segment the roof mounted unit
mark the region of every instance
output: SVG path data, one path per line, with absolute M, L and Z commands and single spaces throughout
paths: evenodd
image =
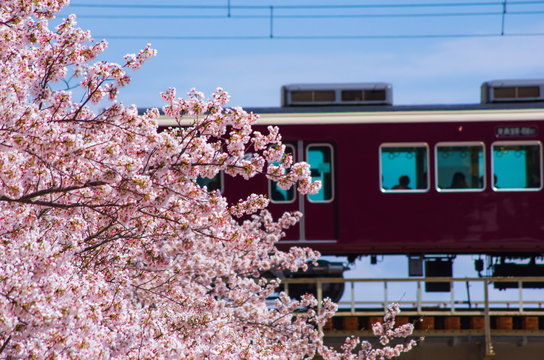
M 391 84 L 385 83 L 355 83 L 353 84 L 298 84 L 286 85 L 282 87 L 282 107 L 295 106 L 345 105 L 392 105 L 392 88 Z
M 484 82 L 481 87 L 481 104 L 491 103 L 514 102 L 544 101 L 544 79 L 537 79 L 533 80 L 499 80 Z

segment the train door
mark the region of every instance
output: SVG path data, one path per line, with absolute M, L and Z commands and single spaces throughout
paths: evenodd
M 276 218 L 286 211 L 301 211 L 304 215 L 300 222 L 286 232 L 286 237 L 282 240 L 293 241 L 337 240 L 337 232 L 335 227 L 336 221 L 334 181 L 334 147 L 329 143 L 312 143 L 299 141 L 296 143 L 286 144 L 286 152 L 291 154 L 297 162 L 304 161 L 309 163 L 313 182 L 319 180 L 322 184 L 320 191 L 315 194 L 301 195 L 293 188 L 286 190 L 282 189 L 273 181 L 269 181 L 269 196 L 273 205 L 269 208 L 274 209 L 273 214 Z
M 299 211 L 299 199 L 301 195 L 298 193 L 294 187 L 286 190 L 280 188 L 276 182 L 269 180 L 268 183 L 268 192 L 271 203 L 270 210 L 276 219 L 285 212 Z M 300 240 L 301 229 L 300 224 L 296 224 L 285 231 L 287 235 L 281 240 L 296 241 Z M 286 148 L 284 152 L 292 155 L 294 161 L 298 159 L 298 150 L 295 143 L 285 143 Z
M 320 180 L 322 185 L 320 191 L 315 194 L 310 194 L 305 196 L 299 200 L 301 210 L 304 214 L 301 226 L 302 230 L 301 239 L 306 241 L 321 240 L 337 240 L 337 234 L 336 226 L 337 222 L 337 212 L 335 208 L 336 200 L 335 187 L 334 148 L 332 144 L 328 143 L 305 143 L 299 142 L 298 147 L 304 147 L 304 160 L 310 164 L 311 175 L 313 181 Z

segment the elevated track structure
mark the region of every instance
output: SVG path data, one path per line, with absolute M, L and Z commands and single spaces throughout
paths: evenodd
M 415 325 L 414 337 L 426 337 L 412 356 L 409 352 L 404 358 L 409 359 L 435 358 L 442 351 L 441 359 L 511 359 L 514 353 L 521 359 L 542 359 L 544 347 L 544 289 L 533 288 L 544 281 L 544 277 L 525 277 L 485 277 L 463 278 L 448 277 L 422 278 L 307 278 L 285 279 L 283 283 L 287 292 L 301 293 L 301 287 L 312 292 L 322 301 L 325 290 L 333 284 L 341 284 L 345 287 L 344 296 L 338 301 L 339 311 L 323 328 L 328 344 L 339 345 L 344 337 L 354 335 L 377 343 L 377 339 L 371 331 L 372 324 L 381 320 L 389 303 L 399 303 L 402 312 L 395 321 L 399 325 L 410 322 Z M 446 293 L 425 292 L 433 284 L 449 284 L 450 291 Z

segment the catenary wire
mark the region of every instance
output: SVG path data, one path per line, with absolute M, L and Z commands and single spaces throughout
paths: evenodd
M 504 12 L 472 12 L 470 13 L 423 13 L 401 14 L 338 14 L 316 15 L 274 15 L 274 18 L 302 19 L 321 18 L 371 18 L 420 17 L 453 17 L 492 16 L 500 16 Z M 78 18 L 115 19 L 143 19 L 148 18 L 159 19 L 182 19 L 186 18 L 211 19 L 225 18 L 225 15 L 114 15 L 92 14 L 90 15 L 78 15 Z M 269 18 L 269 15 L 230 15 L 231 18 L 255 19 L 256 18 Z M 544 14 L 544 11 L 527 11 L 509 12 L 508 15 L 527 15 Z
M 270 33 L 266 35 L 214 35 L 196 36 L 192 35 L 172 36 L 152 35 L 148 36 L 130 35 L 112 35 L 104 37 L 112 39 L 151 39 L 188 40 L 194 39 L 203 40 L 244 39 L 325 39 L 400 39 L 470 37 L 527 36 L 544 36 L 539 32 L 504 33 L 504 16 L 544 14 L 544 10 L 524 11 L 505 10 L 517 5 L 533 5 L 544 4 L 544 1 L 501 1 L 491 1 L 431 4 L 433 3 L 373 4 L 345 5 L 338 4 L 318 5 L 276 5 L 272 6 L 258 5 L 229 5 L 192 5 L 130 4 L 95 4 L 72 4 L 71 7 L 106 8 L 160 9 L 215 9 L 228 10 L 228 15 L 224 14 L 148 14 L 144 15 L 132 14 L 79 14 L 78 18 L 101 19 L 210 19 L 223 19 L 227 18 L 250 19 L 270 19 Z M 408 18 L 457 17 L 480 17 L 483 16 L 493 16 L 502 17 L 501 31 L 496 33 L 473 33 L 469 34 L 455 33 L 368 35 L 361 34 L 339 35 L 275 35 L 273 29 L 273 20 L 280 19 L 374 18 Z M 339 13 L 317 14 L 300 14 L 278 13 L 273 11 L 280 9 L 310 9 L 319 10 L 328 9 L 383 8 L 417 8 L 474 7 L 476 6 L 491 6 L 500 7 L 501 11 L 441 12 L 395 13 Z M 231 9 L 267 10 L 267 14 L 232 14 Z
M 280 35 L 271 36 L 267 35 L 255 35 L 251 36 L 227 35 L 222 36 L 214 35 L 209 35 L 195 36 L 189 35 L 175 36 L 154 36 L 122 35 L 99 35 L 94 38 L 104 38 L 120 40 L 260 40 L 272 38 L 278 40 L 347 40 L 366 39 L 370 40 L 374 39 L 378 40 L 383 39 L 426 39 L 449 38 L 474 38 L 497 37 L 501 36 L 506 37 L 540 37 L 544 36 L 544 32 L 540 33 L 507 33 L 503 35 L 496 33 L 466 34 L 410 34 L 400 35 L 396 34 L 390 35 L 302 35 L 294 35 L 290 36 Z
M 153 4 L 110 4 L 105 3 L 79 4 L 75 3 L 70 5 L 72 7 L 84 7 L 95 8 L 99 7 L 106 8 L 135 8 L 158 9 L 237 9 L 269 9 L 271 6 L 277 9 L 333 9 L 376 8 L 406 8 L 425 7 L 429 8 L 450 7 L 466 7 L 489 6 L 503 6 L 505 1 L 485 1 L 483 2 L 471 2 L 439 3 L 435 4 L 427 3 L 377 4 L 358 4 L 344 5 L 338 4 L 316 5 L 223 5 L 177 5 Z M 509 1 L 507 5 L 529 5 L 544 4 L 544 1 Z

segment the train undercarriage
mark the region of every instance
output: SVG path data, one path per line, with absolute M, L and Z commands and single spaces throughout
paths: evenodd
M 532 254 L 479 254 L 473 256 L 474 270 L 478 277 L 514 277 L 518 278 L 529 277 L 544 277 L 544 256 Z M 308 271 L 288 272 L 279 275 L 285 279 L 340 279 L 344 277 L 344 272 L 352 268 L 356 260 L 365 257 L 369 257 L 369 264 L 376 265 L 385 255 L 364 255 L 356 257 L 351 255 L 343 258 L 347 261 L 339 261 L 319 260 L 317 265 L 309 264 Z M 458 255 L 418 255 L 407 255 L 408 277 L 439 278 L 451 278 L 454 274 L 454 261 Z M 322 298 L 330 298 L 336 302 L 340 300 L 344 292 L 345 285 L 341 282 L 330 282 L 322 281 Z M 291 298 L 297 298 L 306 293 L 310 293 L 317 297 L 317 288 L 315 282 L 290 284 L 287 290 Z M 434 281 L 425 283 L 424 292 L 451 292 L 451 283 L 446 281 L 441 282 Z M 518 282 L 506 282 L 502 281 L 492 284 L 495 289 L 502 290 L 519 288 Z M 544 288 L 544 282 L 532 281 L 525 281 L 521 286 L 526 289 L 539 289 Z M 400 273 L 397 277 L 403 277 Z

